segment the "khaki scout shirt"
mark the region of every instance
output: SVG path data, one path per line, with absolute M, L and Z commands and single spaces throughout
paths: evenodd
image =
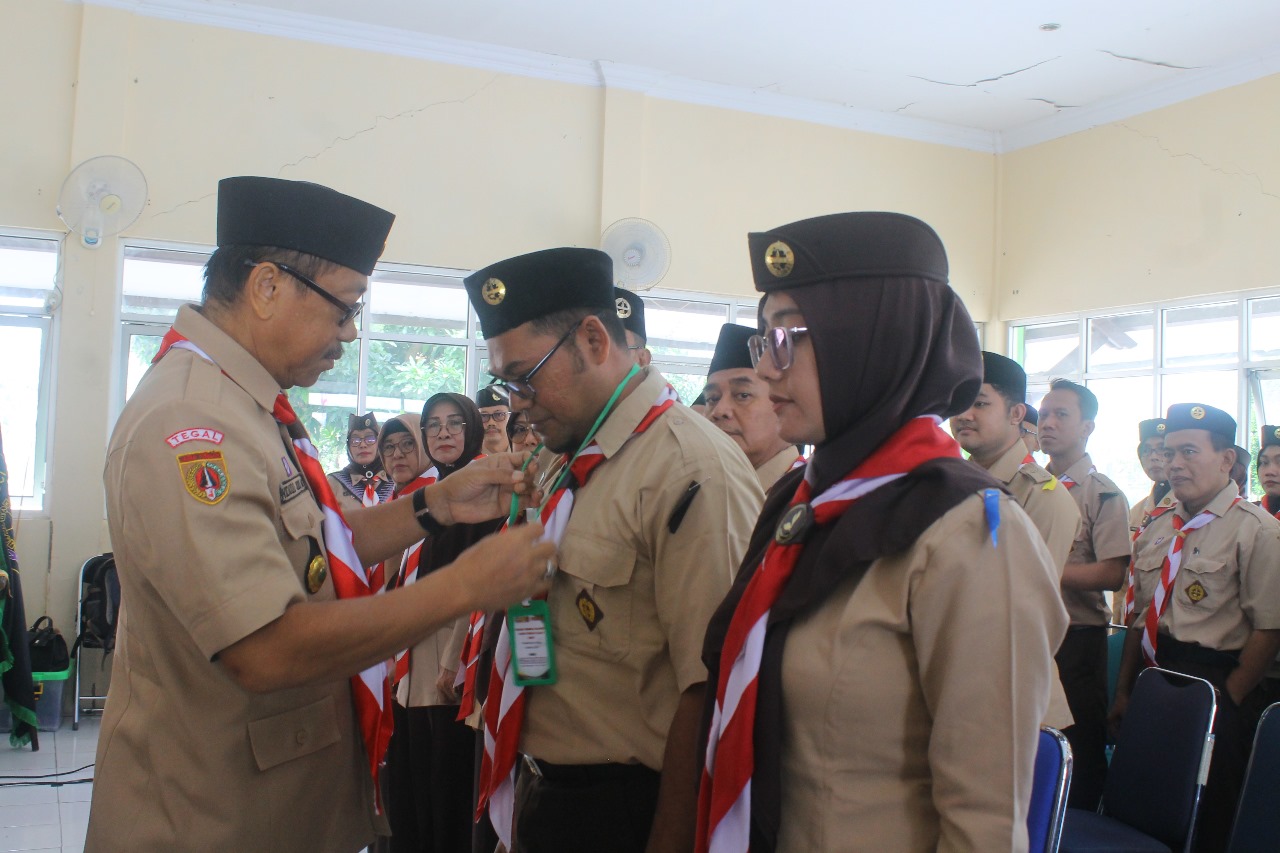
M 321 541 L 321 513 L 271 412 L 279 388 L 263 366 L 189 305 L 180 310 L 174 327 L 213 358 L 216 365 L 185 349 L 174 349 L 148 371 L 122 412 L 109 444 L 105 476 L 108 521 L 122 588 L 122 605 L 112 680 L 98 744 L 96 778 L 85 849 L 100 853 L 259 850 L 357 851 L 375 837 L 371 775 L 353 716 L 351 691 L 347 679 L 254 695 L 240 688 L 214 659 L 221 651 L 278 618 L 291 604 L 336 598 L 330 577 L 312 595 L 307 588 L 308 559 Z
M 667 382 L 651 367 L 644 381 L 616 407 L 595 436 L 606 460 L 575 495 L 574 508 L 559 548 L 559 567 L 548 597 L 558 677 L 557 684 L 530 687 L 520 751 L 557 764 L 639 763 L 660 771 L 668 730 L 682 691 L 707 679 L 700 652 L 709 618 L 730 588 L 764 498 L 749 462 L 732 440 L 707 420 L 677 403 L 640 435 L 628 440 Z M 701 486 L 674 534 L 668 523 L 692 482 Z M 547 453 L 540 460 L 543 470 L 554 476 L 555 455 Z
M 1151 514 L 1158 508 L 1165 508 L 1173 506 L 1177 501 L 1170 489 L 1158 503 L 1153 500 L 1152 494 L 1146 495 L 1142 501 L 1131 509 L 1129 519 L 1131 538 L 1136 539 L 1137 535 L 1150 521 Z M 1124 601 L 1127 595 L 1128 583 L 1128 571 L 1125 576 L 1120 588 L 1112 594 L 1111 617 L 1112 622 L 1116 624 L 1124 624 Z
M 1011 500 L 1002 497 L 998 547 L 992 548 L 982 497 L 975 494 L 938 519 L 906 552 L 873 562 L 860 585 L 844 584 L 788 633 L 783 655 L 782 808 L 778 853 L 822 851 L 1027 851 L 1026 821 L 1039 729 L 1057 673 L 1053 656 L 1066 632 L 1067 618 L 1059 591 L 1059 573 L 1029 517 Z
M 1237 496 L 1237 486 L 1230 482 L 1205 508 L 1218 517 L 1204 527 L 1189 532 L 1183 542 L 1181 567 L 1173 583 L 1171 598 L 1160 618 L 1159 629 L 1178 640 L 1222 651 L 1241 650 L 1252 631 L 1280 629 L 1280 523 L 1265 511 L 1243 500 L 1231 503 Z M 1182 505 L 1152 521 L 1135 543 L 1135 568 L 1136 584 L 1134 608 L 1140 624 L 1145 618 L 1145 610 L 1152 602 L 1174 531 L 1172 516 L 1190 520 Z
M 774 483 L 789 471 L 800 455 L 793 445 L 788 447 L 765 462 L 755 470 L 761 489 L 767 493 Z
M 1068 491 L 1076 502 L 1081 518 L 1081 528 L 1071 549 L 1067 563 L 1092 563 L 1113 558 L 1128 558 L 1131 552 L 1131 539 L 1128 522 L 1129 508 L 1124 494 L 1108 477 L 1094 470 L 1091 457 L 1087 453 L 1063 474 L 1076 482 Z M 1106 626 L 1110 613 L 1103 590 L 1063 589 L 1062 595 L 1073 626 Z

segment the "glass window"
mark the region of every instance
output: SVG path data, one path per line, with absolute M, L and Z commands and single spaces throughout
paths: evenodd
M 1014 326 L 1011 331 L 1013 342 L 1013 358 L 1023 365 L 1029 377 L 1054 378 L 1079 374 L 1081 369 L 1079 323 L 1074 321 L 1021 326 Z
M 460 278 L 402 272 L 376 271 L 371 280 L 367 309 L 369 313 L 368 325 L 372 334 L 387 334 L 465 338 L 468 308 L 468 299 Z
M 365 389 L 367 404 L 370 408 L 396 413 L 419 412 L 428 397 L 440 392 L 466 393 L 465 369 L 466 365 L 466 348 L 462 346 L 380 340 L 370 340 Z
M 125 370 L 125 400 L 131 397 L 142 377 L 149 367 L 159 348 L 165 330 L 161 327 L 149 326 L 138 324 L 125 324 L 127 362 Z
M 1239 302 L 1191 306 L 1164 310 L 1163 364 L 1167 367 L 1192 366 L 1236 362 L 1239 354 Z
M 1217 407 L 1237 417 L 1239 402 L 1239 371 L 1232 369 L 1183 373 L 1170 373 L 1161 377 L 1161 411 L 1165 413 L 1170 405 L 1178 403 L 1200 403 Z
M 1154 416 L 1153 384 L 1150 375 L 1088 380 L 1087 387 L 1098 397 L 1099 409 L 1094 432 L 1089 440 L 1088 451 L 1101 471 L 1118 484 L 1131 505 L 1151 490 L 1151 484 L 1142 470 L 1136 451 L 1138 440 L 1137 422 Z
M 724 304 L 666 298 L 645 297 L 645 317 L 648 346 L 655 357 L 660 355 L 710 360 L 721 326 L 728 321 L 728 306 Z
M 0 373 L 0 398 L 6 402 L 0 409 L 0 430 L 8 473 L 11 502 L 14 509 L 39 509 L 43 503 L 45 464 L 45 402 L 47 390 L 41 383 L 48 374 L 47 366 L 49 322 L 47 318 L 0 316 L 0 335 L 4 340 L 4 366 Z
M 1280 360 L 1280 297 L 1249 300 L 1248 307 L 1249 338 L 1250 344 L 1249 361 Z
M 682 403 L 689 406 L 702 392 L 706 384 L 706 376 L 705 369 L 699 370 L 688 365 L 660 364 L 654 361 L 653 366 L 659 370 L 676 391 Z
M 48 301 L 57 284 L 58 244 L 54 240 L 0 235 L 0 306 L 17 313 L 46 315 L 50 313 Z
M 357 379 L 360 359 L 360 345 L 358 341 L 344 346 L 344 354 L 330 371 L 325 372 L 312 387 L 291 389 L 288 393 L 290 401 L 318 452 L 325 471 L 334 471 L 348 464 L 345 442 L 348 415 L 356 413 L 358 401 Z
M 1139 313 L 1115 315 L 1090 318 L 1088 322 L 1089 349 L 1088 356 L 1088 371 L 1147 369 L 1153 368 L 1154 350 L 1154 312 L 1147 311 Z
M 127 246 L 124 256 L 122 314 L 129 317 L 173 319 L 181 305 L 200 302 L 203 289 L 203 268 L 209 256 L 206 252 L 151 249 Z
M 736 309 L 734 318 L 734 322 L 754 329 L 758 329 L 758 306 L 754 304 L 747 305 L 739 304 Z

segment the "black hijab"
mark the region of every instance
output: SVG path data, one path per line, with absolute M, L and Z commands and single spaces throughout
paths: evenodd
M 450 474 L 473 461 L 481 452 L 484 436 L 484 432 L 477 405 L 465 395 L 443 391 L 434 395 L 427 400 L 423 407 L 420 423 L 422 438 L 427 458 L 438 470 L 439 479 L 443 479 Z M 426 434 L 426 425 L 433 408 L 443 402 L 452 403 L 458 407 L 466 423 L 463 433 L 463 451 L 455 462 L 448 464 L 443 463 L 431 457 Z

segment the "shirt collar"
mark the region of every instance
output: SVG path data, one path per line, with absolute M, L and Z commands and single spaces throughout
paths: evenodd
M 1221 518 L 1231 506 L 1239 495 L 1235 482 L 1230 480 L 1227 485 L 1214 496 L 1204 509 Z M 1184 505 L 1179 503 L 1175 511 L 1184 521 L 1191 520 Z
M 1007 484 L 1011 482 L 1021 467 L 1025 458 L 1029 454 L 1024 443 L 1019 439 L 1012 444 L 995 462 L 987 471 L 994 477 Z
M 595 440 L 606 458 L 610 458 L 617 453 L 631 436 L 635 429 L 651 408 L 667 384 L 665 379 L 655 368 L 646 368 L 643 381 L 628 395 L 620 401 L 609 415 L 596 433 Z
M 189 304 L 181 307 L 173 324 L 174 329 L 183 335 L 212 358 L 217 367 L 254 399 L 265 410 L 272 411 L 277 397 L 281 392 L 275 380 L 255 358 L 237 342 L 199 312 L 198 306 Z
M 1088 453 L 1085 453 L 1079 460 L 1063 473 L 1062 477 L 1068 477 L 1076 483 L 1083 483 L 1088 477 L 1094 466 Z

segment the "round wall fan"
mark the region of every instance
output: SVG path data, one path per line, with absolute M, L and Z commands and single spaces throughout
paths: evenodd
M 647 220 L 639 218 L 624 218 L 607 227 L 601 238 L 601 248 L 613 259 L 615 284 L 630 289 L 647 290 L 661 280 L 669 269 L 671 257 L 670 242 L 658 226 Z
M 138 219 L 147 201 L 147 183 L 141 170 L 131 161 L 119 156 L 105 155 L 88 159 L 74 168 L 64 181 L 61 188 L 56 212 L 69 229 L 80 235 L 82 244 L 89 248 L 97 247 L 103 237 L 118 234 Z

